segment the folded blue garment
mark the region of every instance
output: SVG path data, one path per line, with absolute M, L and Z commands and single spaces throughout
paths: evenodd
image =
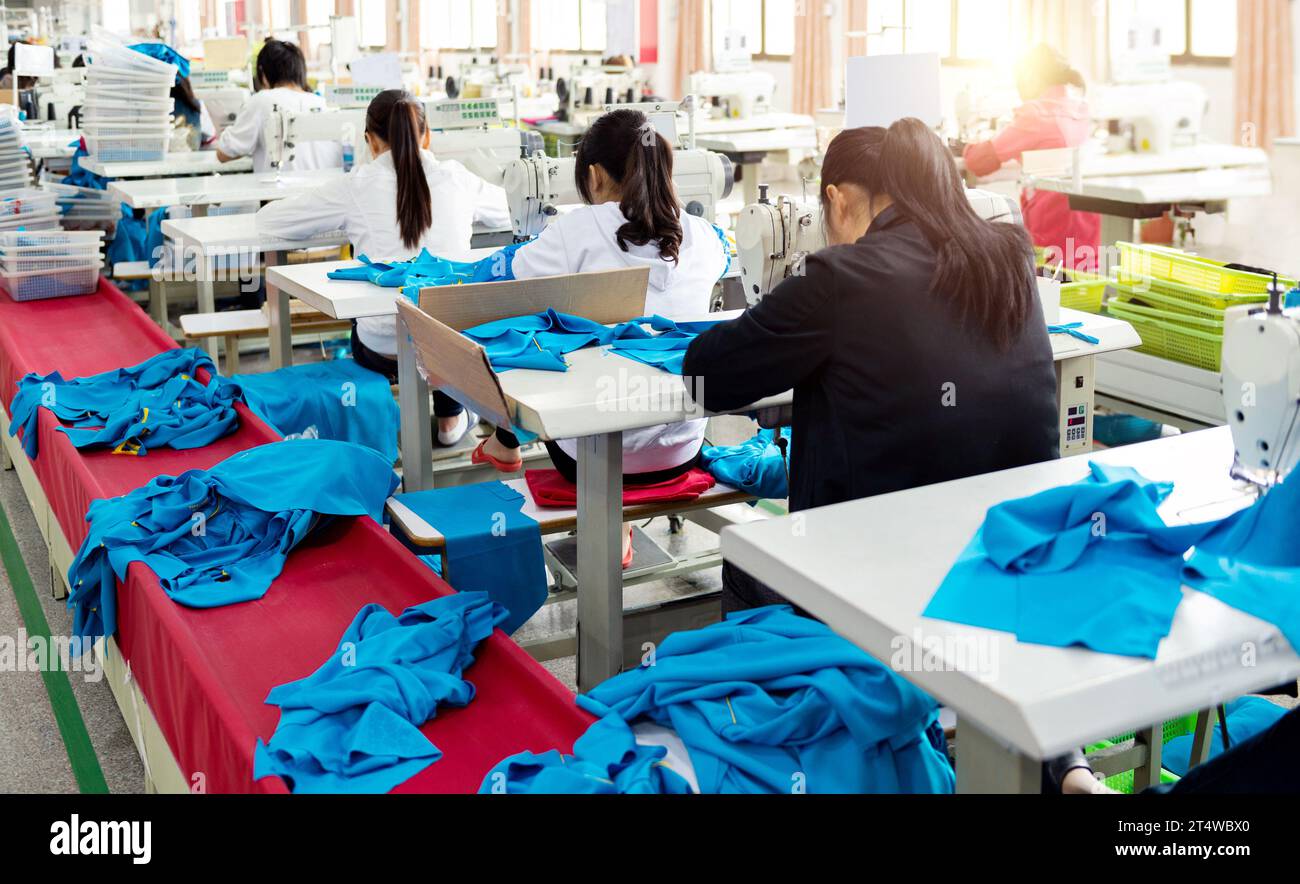
M 538 522 L 521 512 L 525 496 L 501 482 L 484 482 L 399 495 L 397 499 L 440 532 L 445 538 L 449 580 L 457 590 L 483 592 L 505 609 L 509 615 L 501 626 L 504 631 L 512 633 L 535 613 L 546 600 L 548 590 Z
M 38 452 L 38 408 L 47 408 L 70 427 L 60 427 L 76 447 L 109 446 L 119 453 L 145 455 L 149 447 L 195 448 L 207 445 L 238 427 L 238 417 L 232 403 L 240 396 L 238 387 L 218 380 L 214 364 L 204 352 L 194 348 L 167 350 L 134 366 L 65 381 L 58 371 L 44 376 L 31 373 L 17 381 L 18 391 L 10 405 L 12 436 L 22 427 L 24 450 L 34 459 Z M 201 368 L 213 376 L 205 385 L 195 378 Z
M 698 630 L 676 633 L 665 639 L 647 665 L 614 676 L 577 700 L 581 707 L 601 718 L 614 713 L 629 724 L 645 718 L 675 730 L 686 746 L 703 793 L 951 793 L 955 782 L 937 727 L 936 701 L 818 621 L 795 615 L 787 605 L 736 612 L 722 622 Z
M 362 608 L 344 633 L 333 656 L 309 677 L 273 688 L 265 702 L 281 707 L 281 718 L 269 743 L 255 746 L 253 779 L 279 775 L 294 793 L 384 793 L 440 759 L 441 753 L 419 729 L 436 714 L 439 705 L 464 706 L 474 699 L 475 689 L 461 674 L 473 663 L 476 645 L 490 635 L 504 613 L 481 593 L 457 593 L 408 608 L 397 618 L 375 603 Z
M 657 315 L 639 318 L 613 326 L 607 326 L 588 319 L 549 309 L 541 313 L 503 319 L 463 330 L 462 334 L 484 347 L 494 370 L 500 372 L 518 368 L 562 372 L 568 370 L 564 355 L 593 345 L 606 346 L 619 355 L 680 375 L 686 349 L 698 334 L 715 325 L 718 321 L 676 322 Z
M 74 636 L 112 635 L 116 627 L 116 580 L 124 579 L 130 563 L 142 562 L 156 574 L 165 592 L 177 603 L 198 608 L 215 607 L 263 597 L 291 551 L 327 517 L 368 515 L 381 519 L 384 502 L 399 483 L 390 463 L 372 449 L 341 442 L 304 439 L 272 443 L 243 451 L 206 470 L 189 470 L 175 477 L 163 475 L 124 496 L 92 501 L 88 511 L 89 530 L 69 571 L 69 606 L 74 612 Z
M 788 444 L 785 458 L 775 443 L 775 430 L 761 430 L 756 436 L 745 442 L 732 446 L 704 446 L 701 451 L 701 464 L 720 482 L 762 499 L 783 499 L 788 497 L 788 482 L 787 459 L 789 455 Z M 789 441 L 789 430 L 782 429 L 782 435 Z
M 488 773 L 479 790 L 480 794 L 690 794 L 691 790 L 685 779 L 660 763 L 667 753 L 664 747 L 638 745 L 628 725 L 618 715 L 610 714 L 593 723 L 575 743 L 573 755 L 565 755 L 555 750 L 540 753 L 524 752 L 506 758 Z
M 1157 511 L 1173 486 L 1152 482 L 1127 468 L 1092 463 L 1086 480 L 995 506 L 926 608 L 924 616 L 1015 633 L 1021 641 L 1057 646 L 1080 645 L 1099 652 L 1155 658 L 1161 639 L 1169 632 L 1185 583 L 1279 626 L 1288 639 L 1300 640 L 1300 555 L 1287 537 L 1292 533 L 1298 489 L 1279 485 L 1255 505 L 1220 521 L 1169 527 Z M 1183 554 L 1195 546 L 1186 565 Z
M 357 256 L 362 265 L 337 269 L 328 274 L 330 279 L 367 281 L 383 287 L 401 288 L 404 295 L 413 302 L 417 301 L 419 289 L 426 287 L 513 280 L 513 255 L 524 243 L 507 246 L 480 260 L 471 262 L 454 261 L 434 256 L 424 248 L 414 260 L 377 262 L 365 255 Z
M 1261 697 L 1247 696 L 1238 699 L 1226 705 L 1227 720 L 1230 746 L 1236 746 L 1270 728 L 1288 713 L 1286 709 Z M 1164 768 L 1180 776 L 1185 776 L 1191 767 L 1190 760 L 1195 735 L 1189 734 L 1177 737 L 1164 744 L 1162 762 Z M 1222 731 L 1216 717 L 1211 736 L 1209 757 L 1213 758 L 1223 753 Z
M 143 42 L 130 45 L 130 49 L 165 63 L 171 64 L 177 67 L 177 80 L 189 77 L 191 68 L 189 60 L 172 47 L 166 44 L 155 42 Z
M 386 377 L 358 365 L 351 359 L 334 359 L 321 362 L 296 365 L 265 373 L 234 375 L 228 381 L 239 388 L 251 410 L 286 438 L 316 438 L 351 442 L 373 448 L 393 463 L 398 455 L 399 412 Z

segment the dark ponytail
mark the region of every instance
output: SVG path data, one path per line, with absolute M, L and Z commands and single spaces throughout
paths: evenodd
M 895 122 L 889 129 L 848 129 L 836 136 L 827 149 L 822 174 L 823 202 L 829 185 L 855 184 L 872 196 L 888 196 L 901 217 L 917 225 L 935 252 L 937 261 L 930 292 L 951 296 L 962 319 L 982 333 L 1000 349 L 1006 349 L 1030 320 L 1037 295 L 1034 278 L 1032 242 L 1021 225 L 983 220 L 971 206 L 950 151 L 927 125 L 914 117 Z
M 398 88 L 380 92 L 369 105 L 366 118 L 366 132 L 386 142 L 391 152 L 396 177 L 397 191 L 396 213 L 403 242 L 407 248 L 415 249 L 423 235 L 432 225 L 431 195 L 422 160 L 420 140 L 427 128 L 424 107 L 410 93 Z
M 657 245 L 660 257 L 667 261 L 677 262 L 683 237 L 680 215 L 681 208 L 673 183 L 673 153 L 671 145 L 653 127 L 642 112 L 629 109 L 618 109 L 605 114 L 593 122 L 579 143 L 575 164 L 576 185 L 584 201 L 590 205 L 593 201 L 589 180 L 589 169 L 598 164 L 622 189 L 620 209 L 626 220 L 616 233 L 617 242 L 623 251 L 628 251 L 628 243 L 641 246 L 654 241 Z
M 1040 43 L 1031 48 L 1017 65 L 1017 79 L 1022 83 L 1042 89 L 1070 85 L 1086 92 L 1086 83 L 1082 74 L 1070 64 L 1064 54 L 1049 45 Z

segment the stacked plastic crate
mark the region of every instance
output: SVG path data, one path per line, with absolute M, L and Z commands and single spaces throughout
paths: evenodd
M 53 182 L 42 182 L 40 186 L 54 198 L 61 217 L 61 225 L 68 230 L 100 230 L 111 231 L 121 215 L 120 203 L 106 191 Z
M 172 105 L 171 92 L 177 72 L 176 67 L 135 51 L 102 32 L 97 32 L 90 42 L 86 79 L 86 96 L 81 127 L 88 154 L 104 162 L 123 161 L 157 161 L 165 157 L 172 134 Z
M 1142 352 L 1216 372 L 1220 371 L 1224 316 L 1230 307 L 1266 302 L 1273 277 L 1247 268 L 1236 267 L 1166 247 L 1119 243 L 1121 261 L 1111 285 L 1113 293 L 1107 303 L 1107 313 L 1131 323 L 1142 339 Z M 1296 280 L 1279 276 L 1277 283 L 1286 290 L 1296 289 Z
M 21 124 L 15 117 L 11 108 L 4 106 L 0 113 L 0 195 L 13 193 L 30 187 L 32 182 L 31 166 L 29 155 L 23 148 Z
M 102 263 L 103 231 L 65 231 L 56 229 L 44 231 L 32 230 L 9 230 L 0 232 L 0 287 L 16 302 L 88 294 L 96 291 Z

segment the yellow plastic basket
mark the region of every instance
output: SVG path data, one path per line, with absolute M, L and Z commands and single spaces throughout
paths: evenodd
M 1107 277 L 1075 270 L 1069 274 L 1072 281 L 1061 286 L 1061 307 L 1096 314 L 1101 312 L 1105 294 L 1109 281 Z
M 1250 295 L 1267 294 L 1273 277 L 1240 270 L 1230 269 L 1223 263 L 1167 247 L 1120 242 L 1116 244 L 1120 251 L 1121 271 L 1198 289 L 1204 293 L 1226 295 Z M 1278 283 L 1288 289 L 1296 287 L 1296 280 L 1278 276 Z
M 1188 315 L 1181 315 L 1126 300 L 1122 298 L 1111 298 L 1107 305 L 1107 312 L 1116 318 L 1129 322 L 1142 340 L 1142 345 L 1135 349 L 1141 352 L 1216 372 L 1221 370 L 1222 338 L 1222 324 Z
M 1125 301 L 1136 302 L 1177 314 L 1179 318 L 1186 316 L 1204 319 L 1222 323 L 1227 309 L 1234 306 L 1265 303 L 1268 297 L 1264 295 L 1232 296 L 1231 300 L 1222 296 L 1209 296 L 1187 287 L 1136 276 L 1121 271 L 1111 284 L 1117 297 Z

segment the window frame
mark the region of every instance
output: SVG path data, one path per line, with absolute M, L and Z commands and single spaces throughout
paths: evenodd
M 760 51 L 752 53 L 751 57 L 754 61 L 777 62 L 789 62 L 794 54 L 767 53 L 766 48 L 766 32 L 768 9 L 767 11 L 768 0 L 760 0 L 760 19 L 759 23 Z M 709 27 L 710 39 L 717 34 L 717 30 L 714 15 L 714 4 L 709 2 Z
M 959 0 L 949 0 L 950 9 L 949 26 L 949 52 L 941 58 L 941 65 L 947 67 L 982 68 L 992 67 L 997 63 L 996 59 L 963 57 L 956 53 L 959 45 L 960 19 Z M 907 46 L 909 30 L 907 14 L 908 3 L 902 2 L 902 21 L 897 27 L 902 30 L 903 52 L 907 53 Z M 1109 13 L 1109 3 L 1107 9 Z
M 578 29 L 580 48 L 576 49 L 542 49 L 538 50 L 534 47 L 535 51 L 544 52 L 549 55 L 566 56 L 590 56 L 594 55 L 601 59 L 606 57 L 607 44 L 599 49 L 589 49 L 581 47 L 583 10 L 586 4 L 577 0 L 578 4 Z M 713 8 L 710 5 L 710 16 Z
M 478 53 L 489 52 L 495 54 L 498 47 L 496 38 L 491 46 L 448 46 L 426 47 L 422 45 L 418 45 L 418 51 L 424 52 L 429 51 L 440 51 L 462 53 Z M 475 32 L 474 14 L 475 4 L 467 0 L 461 0 L 467 4 L 469 15 L 469 30 L 471 41 Z M 496 17 L 495 13 L 492 17 L 494 34 L 496 31 Z M 420 38 L 417 32 L 416 38 L 418 43 Z
M 1183 0 L 1186 39 L 1183 53 L 1179 55 L 1170 55 L 1171 66 L 1185 66 L 1227 68 L 1233 65 L 1234 56 L 1209 56 L 1196 54 L 1192 50 L 1193 14 L 1193 0 Z M 1110 35 L 1110 29 L 1112 13 L 1111 1 L 1106 2 L 1106 33 Z

